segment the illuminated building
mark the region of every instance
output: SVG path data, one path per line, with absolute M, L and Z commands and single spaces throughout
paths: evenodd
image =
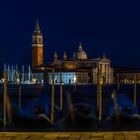
M 32 37 L 32 67 L 34 71 L 37 71 L 38 70 L 44 73 L 46 78 L 45 81 L 50 84 L 52 83 L 52 79 L 51 66 L 54 65 L 55 73 L 55 84 L 59 84 L 60 82 L 60 71 L 62 71 L 62 83 L 65 84 L 96 84 L 97 82 L 97 74 L 98 66 L 100 71 L 102 83 L 107 84 L 113 83 L 113 70 L 110 65 L 111 61 L 104 55 L 100 58 L 88 59 L 88 56 L 86 52 L 84 51 L 82 46 L 80 42 L 80 44 L 77 50 L 73 53 L 73 57 L 72 59 L 68 59 L 66 52 L 64 52 L 62 61 L 58 57 L 58 55 L 56 51 L 54 54 L 54 61 L 52 62 L 48 65 L 44 65 L 43 62 L 43 39 L 38 22 L 36 24 L 35 30 Z
M 59 84 L 60 82 L 60 71 L 62 71 L 62 83 L 65 84 L 92 84 L 90 83 L 96 84 L 97 82 L 97 74 L 98 66 L 101 74 L 101 79 L 104 84 L 108 84 L 113 83 L 113 70 L 110 65 L 111 62 L 110 61 L 104 54 L 103 57 L 99 58 L 92 59 L 88 59 L 88 56 L 86 52 L 84 51 L 82 46 L 80 42 L 80 44 L 77 51 L 73 53 L 73 59 L 68 59 L 67 56 L 66 52 L 64 52 L 63 59 L 61 60 L 58 59 L 58 55 L 57 52 L 55 52 L 54 57 L 54 62 L 51 63 L 54 64 L 55 70 L 55 84 Z M 49 82 L 51 85 L 52 78 L 52 74 L 50 70 L 49 75 Z
M 114 82 L 117 83 L 129 84 L 134 83 L 134 79 L 136 78 L 136 83 L 140 83 L 140 69 L 136 68 L 124 67 L 117 67 L 115 68 L 114 69 Z

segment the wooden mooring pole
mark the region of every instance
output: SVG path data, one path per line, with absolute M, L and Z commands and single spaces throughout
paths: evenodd
M 19 96 L 17 97 L 19 97 L 18 101 L 19 105 L 19 111 L 21 111 L 21 100 L 22 88 L 21 79 L 20 77 L 19 84 Z
M 3 84 L 4 88 L 4 92 L 3 95 L 4 93 L 3 98 L 3 121 L 4 129 L 6 129 L 6 127 L 7 123 L 6 125 L 7 117 L 7 74 L 5 70 L 4 73 L 4 86 Z
M 98 88 L 99 90 L 99 69 L 98 67 L 97 74 L 97 110 L 99 110 L 99 95 L 98 90 L 99 92 Z
M 62 71 L 60 71 L 60 111 L 62 114 L 63 106 L 63 92 L 62 79 Z
M 136 107 L 136 74 L 134 77 L 134 104 Z
M 52 69 L 52 88 L 51 101 L 51 124 L 53 127 L 54 123 L 54 94 L 55 90 L 54 85 L 55 71 L 54 66 Z
M 97 78 L 97 103 L 98 115 L 99 125 L 101 125 L 102 117 L 102 86 L 101 75 L 98 67 Z

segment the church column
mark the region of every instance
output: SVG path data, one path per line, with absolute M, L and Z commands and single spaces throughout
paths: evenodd
M 102 75 L 102 64 L 100 64 L 99 71 L 100 71 L 100 75 Z
M 106 83 L 108 83 L 108 75 L 109 73 L 108 68 L 108 64 L 106 64 Z
M 110 69 L 110 65 L 108 63 L 108 83 L 110 83 L 111 76 Z
M 107 83 L 107 65 L 105 63 L 105 83 Z
M 106 72 L 107 70 L 106 75 L 107 76 L 106 79 L 107 83 L 109 83 L 108 79 L 109 75 L 109 68 L 108 70 L 109 67 L 107 63 L 106 65 Z

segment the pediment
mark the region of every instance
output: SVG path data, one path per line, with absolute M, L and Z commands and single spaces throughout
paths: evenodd
M 110 63 L 111 63 L 111 61 L 105 57 L 106 58 L 102 58 L 99 62 Z

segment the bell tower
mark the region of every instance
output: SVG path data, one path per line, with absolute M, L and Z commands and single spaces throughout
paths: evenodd
M 32 35 L 32 69 L 37 69 L 37 67 L 43 65 L 43 35 L 42 35 L 38 21 L 37 19 L 34 31 Z

